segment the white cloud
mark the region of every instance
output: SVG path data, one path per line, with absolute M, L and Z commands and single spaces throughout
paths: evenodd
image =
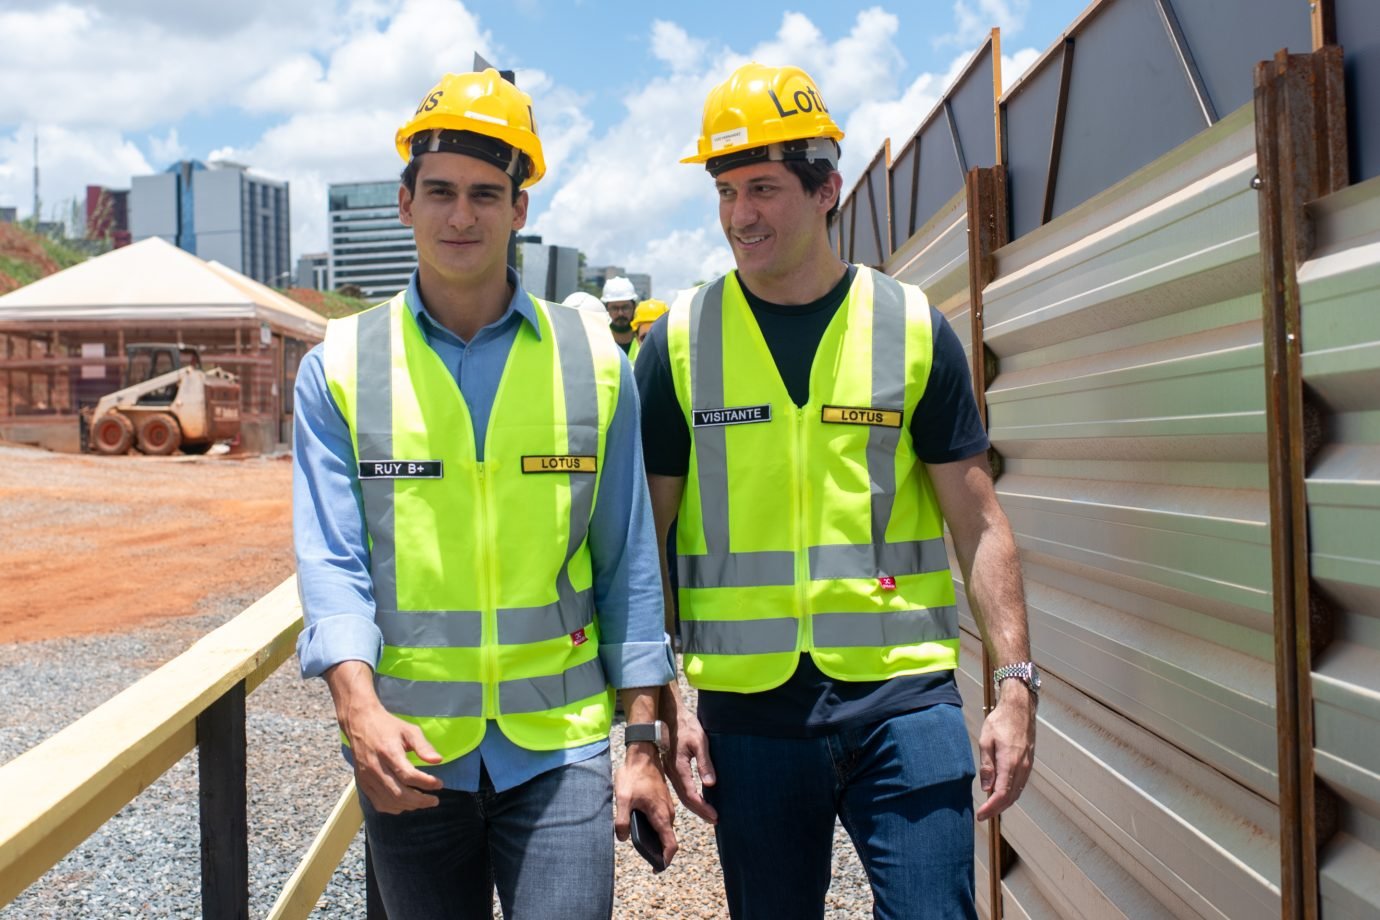
M 693 38 L 678 24 L 663 20 L 655 20 L 652 27 L 651 49 L 654 56 L 670 66 L 674 72 L 687 72 L 698 66 L 707 50 L 707 42 Z
M 160 164 L 170 164 L 187 156 L 187 151 L 180 141 L 177 128 L 172 126 L 165 137 L 161 138 L 154 135 L 149 135 L 148 140 L 149 150 L 155 163 Z
M 936 46 L 954 45 L 976 49 L 987 36 L 993 27 L 1000 27 L 1003 38 L 1013 37 L 1022 31 L 1030 5 L 1030 0 L 955 0 L 953 7 L 955 31 L 937 36 L 933 41 Z
M 39 134 L 41 219 L 53 219 L 55 213 L 64 220 L 73 201 L 85 204 L 85 186 L 89 184 L 128 189 L 130 176 L 153 172 L 143 154 L 133 142 L 108 129 L 80 131 L 60 127 L 43 129 Z M 31 210 L 33 196 L 33 130 L 25 128 L 8 135 L 0 135 L 0 171 L 0 203 L 21 205 L 21 213 Z

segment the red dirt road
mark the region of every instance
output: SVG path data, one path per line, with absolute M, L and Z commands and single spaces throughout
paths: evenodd
M 233 459 L 225 456 L 160 458 L 76 456 L 0 444 L 0 643 L 23 642 L 55 637 L 114 631 L 155 620 L 209 612 L 233 598 L 239 607 L 265 593 L 292 573 L 290 488 L 292 463 L 285 457 Z

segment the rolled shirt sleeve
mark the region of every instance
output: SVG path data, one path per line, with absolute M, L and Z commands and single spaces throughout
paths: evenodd
M 673 680 L 675 672 L 670 643 L 664 629 L 664 607 L 658 551 L 642 455 L 638 398 L 630 364 L 622 355 L 619 395 L 607 434 L 603 470 L 589 534 L 595 606 L 600 632 L 600 659 L 609 683 L 616 689 L 659 686 Z
M 293 528 L 299 591 L 306 625 L 296 644 L 303 678 L 315 677 L 342 661 L 360 660 L 376 668 L 384 645 L 375 621 L 367 538 L 349 428 L 329 392 L 322 362 L 322 345 L 309 350 L 299 368 L 294 391 Z

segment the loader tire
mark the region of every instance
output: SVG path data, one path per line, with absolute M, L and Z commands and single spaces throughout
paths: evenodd
M 170 455 L 180 446 L 181 436 L 180 428 L 176 420 L 172 415 L 160 412 L 148 414 L 140 420 L 137 431 L 137 447 L 143 453 L 151 455 Z
M 129 418 L 119 412 L 108 412 L 95 421 L 90 430 L 90 444 L 97 453 L 108 455 L 122 455 L 128 452 L 134 440 L 134 427 Z

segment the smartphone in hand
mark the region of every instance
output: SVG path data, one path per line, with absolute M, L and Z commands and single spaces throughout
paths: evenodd
M 633 809 L 630 814 L 630 834 L 634 848 L 651 866 L 654 873 L 660 873 L 666 869 L 663 846 L 658 834 L 647 816 L 641 810 Z

